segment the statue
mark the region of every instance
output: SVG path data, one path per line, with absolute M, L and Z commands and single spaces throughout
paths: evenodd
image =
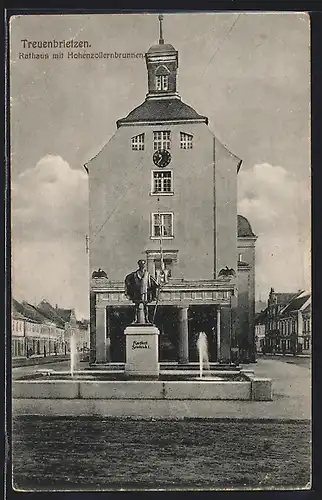
M 92 277 L 93 279 L 98 278 L 108 278 L 106 272 L 100 268 L 98 270 L 93 272 L 92 275 Z
M 134 322 L 141 324 L 150 324 L 148 316 L 148 303 L 149 303 L 156 299 L 157 291 L 160 286 L 152 275 L 148 271 L 146 268 L 146 260 L 138 260 L 138 269 L 125 277 L 125 294 L 135 305 L 135 317 Z
M 219 272 L 218 277 L 220 279 L 229 280 L 233 277 L 236 277 L 236 273 L 234 269 L 232 268 L 228 268 L 227 264 L 226 267 L 221 269 Z

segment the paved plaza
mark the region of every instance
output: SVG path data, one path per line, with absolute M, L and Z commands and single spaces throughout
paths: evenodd
M 13 418 L 13 472 L 15 488 L 26 490 L 61 490 L 70 489 L 105 490 L 154 488 L 185 489 L 235 489 L 308 488 L 310 480 L 311 428 L 310 423 L 310 360 L 306 359 L 297 364 L 292 360 L 259 358 L 257 363 L 244 367 L 254 369 L 256 376 L 273 378 L 273 401 L 214 401 L 217 410 L 215 419 L 206 417 L 199 419 L 176 418 L 168 420 L 117 418 L 97 418 L 29 416 Z M 13 377 L 18 378 L 42 366 L 17 368 L 13 369 Z M 54 370 L 68 370 L 68 362 L 50 364 Z M 80 363 L 81 368 L 86 369 L 87 363 Z

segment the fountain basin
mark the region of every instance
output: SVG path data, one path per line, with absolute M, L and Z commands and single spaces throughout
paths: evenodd
M 202 379 L 197 379 L 197 373 L 193 371 L 191 380 L 172 380 L 169 374 L 164 374 L 165 380 L 110 380 L 84 379 L 82 373 L 80 379 L 64 378 L 63 374 L 56 372 L 53 380 L 53 374 L 46 377 L 42 374 L 38 374 L 38 378 L 26 380 L 14 380 L 12 384 L 13 408 L 14 415 L 85 416 L 92 416 L 97 415 L 109 417 L 128 416 L 142 418 L 146 417 L 163 418 L 216 416 L 216 405 L 221 401 L 272 401 L 272 381 L 268 379 L 258 378 L 251 374 L 239 374 L 239 380 L 234 380 L 235 374 L 225 375 L 217 373 L 218 377 Z

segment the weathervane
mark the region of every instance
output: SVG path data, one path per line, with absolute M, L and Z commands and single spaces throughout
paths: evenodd
M 159 40 L 159 44 L 164 44 L 163 34 L 162 25 L 163 18 L 164 18 L 162 14 L 161 13 L 158 17 L 159 21 L 159 34 L 160 32 Z

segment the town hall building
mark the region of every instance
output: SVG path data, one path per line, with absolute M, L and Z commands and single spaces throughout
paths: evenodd
M 85 165 L 89 180 L 90 230 L 89 234 L 91 333 L 91 363 L 104 363 L 110 361 L 124 361 L 124 330 L 134 319 L 134 306 L 124 294 L 124 277 L 137 268 L 138 259 L 145 259 L 149 271 L 157 280 L 164 265 L 167 279 L 161 286 L 157 307 L 154 302 L 149 305 L 150 313 L 160 331 L 160 360 L 172 360 L 182 364 L 196 360 L 196 336 L 201 330 L 207 333 L 211 361 L 229 362 L 239 356 L 245 361 L 254 361 L 255 352 L 254 333 L 255 247 L 256 238 L 247 219 L 237 214 L 237 175 L 243 161 L 221 144 L 208 126 L 208 119 L 183 101 L 178 91 L 178 53 L 172 45 L 164 42 L 162 32 L 162 16 L 159 16 L 160 26 L 159 43 L 150 47 L 145 57 L 146 61 L 148 90 L 144 102 L 116 122 L 117 130 L 101 151 Z

